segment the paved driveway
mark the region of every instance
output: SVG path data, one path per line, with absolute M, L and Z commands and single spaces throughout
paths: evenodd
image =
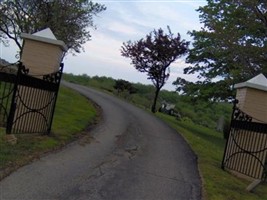
M 55 199 L 74 200 L 86 200 L 90 199 L 95 200 L 102 199 L 115 200 L 119 199 L 124 200 L 171 200 L 175 199 L 188 200 L 196 200 L 201 199 L 201 183 L 197 166 L 197 158 L 181 136 L 171 128 L 153 115 L 123 101 L 116 98 L 89 88 L 69 83 L 63 82 L 63 84 L 78 91 L 82 94 L 96 102 L 103 108 L 103 117 L 101 121 L 90 133 L 94 139 L 89 143 L 82 144 L 75 142 L 69 145 L 61 151 L 42 157 L 41 159 L 21 168 L 0 182 L 0 199 L 41 200 L 46 199 L 51 200 Z

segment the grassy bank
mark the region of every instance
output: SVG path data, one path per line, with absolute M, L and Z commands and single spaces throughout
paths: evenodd
M 253 194 L 245 191 L 246 187 L 251 183 L 249 182 L 238 178 L 226 172 L 221 169 L 221 163 L 223 156 L 225 141 L 223 138 L 222 133 L 217 132 L 211 129 L 198 125 L 188 122 L 178 121 L 173 117 L 159 113 L 156 115 L 165 121 L 182 135 L 197 155 L 200 172 L 203 178 L 203 184 L 205 192 L 204 195 L 206 199 L 213 200 L 238 200 L 242 199 L 247 200 L 258 200 L 267 199 L 267 191 L 266 184 L 257 187 Z
M 12 145 L 6 142 L 4 138 L 5 134 L 5 130 L 3 129 L 0 130 L 0 167 L 1 177 L 9 173 L 15 169 L 27 163 L 45 153 L 59 148 L 68 143 L 72 141 L 76 138 L 85 133 L 84 129 L 95 122 L 97 115 L 95 107 L 85 98 L 76 92 L 66 88 L 61 87 L 59 93 L 52 129 L 51 135 L 47 136 L 42 135 L 38 134 L 17 134 L 17 145 Z

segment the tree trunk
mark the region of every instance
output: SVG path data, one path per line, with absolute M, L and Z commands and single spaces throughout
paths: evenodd
M 157 100 L 160 90 L 160 88 L 156 88 L 154 99 L 153 104 L 151 108 L 151 111 L 154 113 L 156 113 L 156 106 Z

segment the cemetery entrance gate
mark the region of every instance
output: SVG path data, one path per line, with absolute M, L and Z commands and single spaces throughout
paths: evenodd
M 60 64 L 60 67 L 58 71 L 54 73 L 43 75 L 29 75 L 29 69 L 27 69 L 20 61 L 18 64 L 6 66 L 0 68 L 0 126 L 5 128 L 7 134 L 16 133 L 41 133 L 48 134 L 50 133 L 57 97 L 61 78 L 63 69 L 63 64 Z

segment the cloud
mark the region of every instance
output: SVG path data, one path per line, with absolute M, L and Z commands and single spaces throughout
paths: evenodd
M 164 6 L 160 4 L 160 6 L 157 13 L 158 17 L 164 22 L 168 22 L 174 26 L 177 30 L 179 32 L 186 34 L 189 30 L 198 29 L 200 28 L 200 25 L 196 19 L 198 17 L 196 12 L 192 8 L 192 6 L 187 6 L 189 5 L 182 3 L 178 2 L 170 5 L 165 4 Z
M 115 22 L 110 23 L 107 28 L 110 30 L 120 34 L 123 34 L 131 36 L 132 35 L 140 34 L 142 33 L 137 30 L 137 28 L 136 30 L 134 26 L 129 25 L 118 22 L 115 21 Z

